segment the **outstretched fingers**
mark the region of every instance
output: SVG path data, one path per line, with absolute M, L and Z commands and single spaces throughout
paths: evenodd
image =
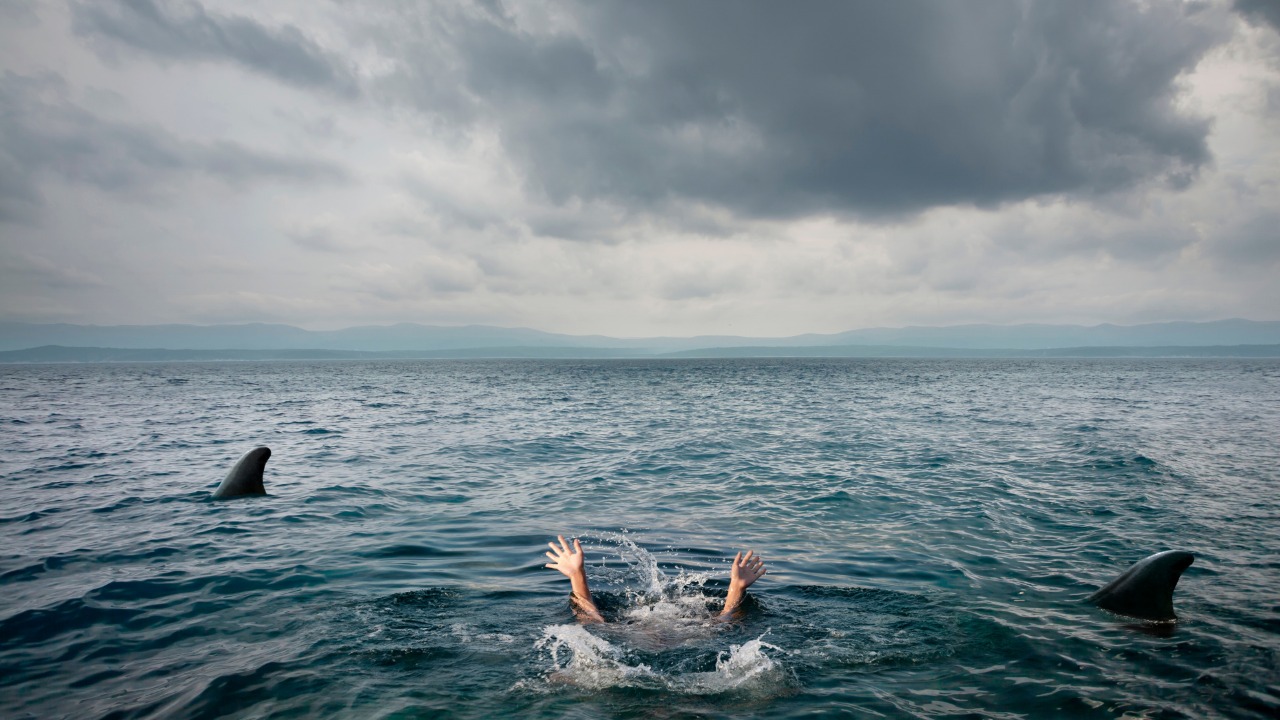
M 544 566 L 559 571 L 572 579 L 583 574 L 584 556 L 580 542 L 576 537 L 571 545 L 563 535 L 558 535 L 555 541 L 548 542 L 549 551 L 544 553 L 551 562 Z
M 755 555 L 753 550 L 748 550 L 744 556 L 740 550 L 736 555 L 732 566 L 731 581 L 738 583 L 743 588 L 749 586 L 766 573 L 763 560 L 760 556 Z

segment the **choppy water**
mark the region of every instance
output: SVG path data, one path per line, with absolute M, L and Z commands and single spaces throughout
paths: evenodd
M 1280 361 L 737 360 L 697 361 L 274 363 L 0 367 L 0 713 L 7 717 L 561 717 L 798 716 L 816 713 L 898 717 L 1274 717 L 1280 706 Z M 1133 562 L 1169 547 L 1197 553 L 1174 598 L 1182 622 L 1163 631 L 1091 608 L 1080 599 Z M 595 590 L 612 624 L 584 628 L 574 622 L 563 577 L 543 567 L 545 542 L 559 531 L 583 537 Z M 710 623 L 727 586 L 727 559 L 748 546 L 770 563 L 737 624 Z M 212 502 L 207 495 L 238 456 L 259 443 L 273 447 L 265 497 Z

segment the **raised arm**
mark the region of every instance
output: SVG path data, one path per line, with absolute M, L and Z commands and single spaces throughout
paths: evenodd
M 737 610 L 745 596 L 746 589 L 767 572 L 761 558 L 753 555 L 753 551 L 749 550 L 745 557 L 738 551 L 731 567 L 731 573 L 730 588 L 720 618 L 727 618 Z
M 559 546 L 554 542 L 547 543 L 552 550 L 545 553 L 551 560 L 545 567 L 555 569 L 570 579 L 572 591 L 571 600 L 581 622 L 605 622 L 593 600 L 588 587 L 584 564 L 584 555 L 579 542 L 575 537 L 571 548 L 562 535 L 558 536 Z

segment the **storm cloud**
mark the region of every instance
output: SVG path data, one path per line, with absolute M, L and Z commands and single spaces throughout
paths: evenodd
M 282 321 L 317 327 L 389 322 L 480 323 L 619 335 L 719 333 L 779 335 L 881 325 L 987 322 L 1136 322 L 1240 316 L 1271 320 L 1280 304 L 1276 190 L 1280 187 L 1280 40 L 1275 3 L 1250 0 L 986 0 L 982 2 L 549 1 L 420 3 L 203 0 L 0 0 L 0 259 L 0 320 L 110 323 Z
M 295 182 L 338 182 L 348 177 L 344 169 L 333 163 L 311 157 L 292 157 L 269 151 L 255 150 L 227 140 L 208 143 L 184 141 L 158 128 L 103 119 L 81 108 L 67 97 L 66 82 L 53 75 L 26 77 L 5 72 L 0 83 L 0 165 L 4 170 L 0 191 L 0 220 L 30 219 L 43 200 L 39 189 L 44 177 L 55 176 L 66 182 L 88 184 L 110 193 L 126 195 L 147 191 L 180 175 L 202 175 L 237 186 L 260 180 Z
M 399 87 L 450 89 L 406 95 L 424 112 L 494 126 L 522 168 L 530 187 L 555 202 L 602 198 L 626 204 L 660 205 L 671 200 L 711 203 L 750 216 L 787 217 L 824 212 L 880 216 L 954 204 L 990 205 L 1050 194 L 1098 195 L 1148 182 L 1185 186 L 1209 160 L 1207 118 L 1178 106 L 1179 79 L 1227 34 L 1224 14 L 1191 3 L 1059 2 L 944 3 L 907 0 L 893 3 L 625 2 L 555 6 L 573 23 L 538 22 L 517 12 L 440 13 L 425 19 L 417 12 L 384 30 L 400 69 Z M 425 26 L 443 26 L 442 43 L 416 44 L 413 33 Z
M 106 0 L 75 3 L 72 7 L 74 31 L 80 36 L 96 41 L 102 49 L 124 46 L 165 60 L 180 61 L 226 61 L 296 86 L 329 90 L 340 95 L 353 95 L 358 91 L 355 78 L 341 60 L 329 54 L 297 28 L 288 24 L 273 28 L 242 16 L 209 13 L 198 3 L 164 5 L 148 0 Z
M 1280 4 L 1271 0 L 1235 0 L 1234 6 L 1236 10 L 1254 22 L 1265 22 L 1280 32 Z

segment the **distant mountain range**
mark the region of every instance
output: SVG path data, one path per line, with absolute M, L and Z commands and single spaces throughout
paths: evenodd
M 15 362 L 328 358 L 387 357 L 703 357 L 798 356 L 818 357 L 955 356 L 984 357 L 1035 356 L 1276 356 L 1280 347 L 1280 322 L 1234 319 L 1208 322 L 1175 322 L 1122 326 L 1108 324 L 1092 326 L 1028 324 L 1007 326 L 983 324 L 936 327 L 873 328 L 836 333 L 767 338 L 724 336 L 622 338 L 594 335 L 565 335 L 529 329 L 486 326 L 445 327 L 404 323 L 386 326 L 364 326 L 332 331 L 310 331 L 283 324 L 106 326 L 55 324 L 0 323 L 0 361 Z
M 381 359 L 547 359 L 654 358 L 677 359 L 719 358 L 1130 358 L 1208 358 L 1213 357 L 1280 358 L 1280 344 L 1267 345 L 1118 347 L 1113 346 L 1037 349 L 978 349 L 864 345 L 856 346 L 744 347 L 713 348 L 656 354 L 645 354 L 627 350 L 568 347 L 524 347 L 423 351 L 385 351 L 379 352 L 313 349 L 283 350 L 196 350 L 140 349 L 52 346 L 0 352 L 0 363 L 186 362 Z

